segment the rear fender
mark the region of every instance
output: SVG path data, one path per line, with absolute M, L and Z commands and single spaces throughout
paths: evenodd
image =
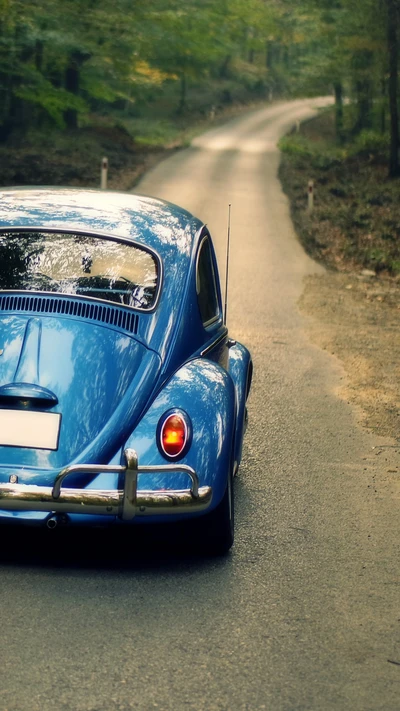
M 124 446 L 131 447 L 137 451 L 139 464 L 152 465 L 171 463 L 159 450 L 157 442 L 157 431 L 159 422 L 165 413 L 173 408 L 182 410 L 189 416 L 191 424 L 191 445 L 179 462 L 193 467 L 198 474 L 200 486 L 211 486 L 213 490 L 213 499 L 209 510 L 215 507 L 221 500 L 225 491 L 228 474 L 232 466 L 236 411 L 236 396 L 232 378 L 221 366 L 205 359 L 195 359 L 184 366 L 175 373 L 159 394 Z M 190 480 L 183 474 L 144 474 L 139 475 L 138 488 L 144 490 L 161 489 L 166 488 L 185 489 L 190 487 Z
M 236 395 L 236 425 L 234 455 L 235 466 L 238 467 L 240 463 L 242 454 L 242 446 L 246 423 L 246 402 L 251 386 L 253 367 L 250 354 L 246 347 L 235 341 L 229 348 L 229 361 L 228 369 L 234 384 Z

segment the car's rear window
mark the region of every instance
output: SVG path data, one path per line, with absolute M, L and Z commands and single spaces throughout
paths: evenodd
M 158 265 L 154 256 L 148 251 L 137 246 L 101 237 L 69 233 L 29 232 L 0 232 L 0 290 L 23 290 L 72 294 L 114 302 L 135 308 L 150 309 L 155 303 L 158 286 Z

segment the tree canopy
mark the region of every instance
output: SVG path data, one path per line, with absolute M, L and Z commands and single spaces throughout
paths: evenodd
M 177 111 L 185 112 L 188 83 L 205 83 L 211 78 L 241 82 L 258 96 L 268 98 L 279 95 L 322 94 L 335 93 L 338 141 L 344 141 L 343 106 L 346 97 L 352 105 L 352 130 L 354 134 L 378 128 L 383 133 L 390 127 L 392 149 L 390 170 L 393 176 L 398 173 L 398 31 L 400 0 L 298 0 L 134 0 L 10 0 L 0 0 L 0 139 L 4 140 L 15 129 L 52 124 L 62 128 L 77 129 L 87 115 L 115 106 L 124 106 L 127 112 L 139 101 L 150 100 L 162 92 L 166 84 L 177 84 Z

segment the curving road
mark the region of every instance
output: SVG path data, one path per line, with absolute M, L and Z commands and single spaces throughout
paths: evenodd
M 232 203 L 232 234 L 228 323 L 232 334 L 250 347 L 256 364 L 243 466 L 236 481 L 237 511 L 237 543 L 226 560 L 202 560 L 157 553 L 157 540 L 141 555 L 136 546 L 128 566 L 123 553 L 113 564 L 113 541 L 102 540 L 93 551 L 90 540 L 71 544 L 64 540 L 35 558 L 31 551 L 16 553 L 18 539 L 2 542 L 0 566 L 0 711 L 77 710 L 81 711 L 148 710 L 236 711 L 330 709 L 399 710 L 400 704 L 400 645 L 399 577 L 398 570 L 400 531 L 397 499 L 384 489 L 385 449 L 372 446 L 392 444 L 366 434 L 357 426 L 353 411 L 336 394 L 343 373 L 335 359 L 311 345 L 305 333 L 305 324 L 296 307 L 304 276 L 320 269 L 304 254 L 293 232 L 288 206 L 276 177 L 279 158 L 275 141 L 296 121 L 312 114 L 317 101 L 281 103 L 244 115 L 197 138 L 190 149 L 176 154 L 147 174 L 137 190 L 175 201 L 205 219 L 214 237 L 221 265 L 224 261 L 228 204 Z M 68 553 L 67 545 L 80 546 Z

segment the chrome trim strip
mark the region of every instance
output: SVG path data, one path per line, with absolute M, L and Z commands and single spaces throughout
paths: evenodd
M 196 292 L 197 298 L 199 295 L 199 282 L 198 278 L 199 272 L 199 262 L 201 253 L 204 245 L 207 240 L 211 245 L 211 238 L 207 229 L 203 234 L 200 242 L 198 246 L 197 251 L 195 266 Z M 212 268 L 215 292 L 217 296 L 218 313 L 206 322 L 202 322 L 203 327 L 206 328 L 216 322 L 220 320 L 222 321 L 222 313 L 220 299 L 218 298 L 217 277 L 214 264 L 212 261 Z M 205 225 L 202 229 L 202 231 L 205 229 Z
M 124 480 L 124 487 L 122 505 L 122 520 L 130 520 L 134 517 L 136 512 L 137 498 L 138 468 L 138 459 L 136 451 L 132 449 L 127 449 L 124 453 L 126 464 L 126 468 Z
M 137 457 L 136 452 L 132 449 L 126 449 L 124 453 L 126 461 L 126 466 L 120 465 L 72 465 L 65 468 L 56 476 L 53 489 L 53 498 L 57 499 L 60 493 L 62 483 L 67 476 L 74 473 L 90 473 L 94 474 L 101 473 L 126 473 L 130 466 L 137 467 L 138 474 L 139 473 L 180 472 L 188 475 L 193 483 L 190 490 L 194 498 L 197 498 L 199 485 L 197 474 L 193 468 L 187 465 L 182 464 L 152 465 L 137 466 Z
M 198 477 L 194 469 L 186 465 L 170 464 L 172 465 L 152 466 L 138 466 L 138 473 L 148 473 L 173 472 L 178 472 L 187 474 L 191 480 L 192 485 L 189 491 L 195 500 L 199 495 L 199 484 Z
M 67 476 L 74 473 L 89 474 L 112 473 L 119 473 L 124 474 L 126 470 L 126 467 L 122 465 L 117 465 L 113 466 L 109 465 L 73 465 L 63 469 L 62 471 L 58 473 L 55 479 L 54 484 L 51 490 L 53 500 L 56 501 L 60 496 L 62 483 Z M 81 491 L 87 491 L 86 489 Z
M 137 505 L 137 516 L 184 513 L 190 511 L 202 511 L 208 508 L 212 499 L 212 491 L 211 487 L 206 486 L 199 488 L 198 497 L 194 499 L 189 490 L 176 491 L 154 492 L 148 492 L 144 491 L 138 492 Z
M 13 511 L 34 511 L 96 514 L 117 515 L 121 513 L 123 492 L 119 491 L 68 489 L 63 490 L 58 499 L 54 500 L 52 494 L 52 487 L 46 487 L 18 484 L 1 484 L 0 489 L 0 508 Z
M 201 350 L 200 355 L 201 357 L 205 357 L 208 353 L 209 352 L 215 348 L 227 337 L 228 333 L 228 329 L 226 327 L 225 329 L 222 335 L 221 335 L 217 338 L 208 346 L 202 351 Z
M 126 465 L 73 465 L 65 468 L 57 475 L 53 487 L 49 487 L 12 483 L 0 484 L 0 509 L 15 511 L 38 511 L 103 515 L 120 517 L 124 521 L 132 520 L 136 515 L 140 516 L 182 513 L 186 511 L 201 511 L 208 507 L 212 499 L 212 488 L 207 486 L 199 487 L 198 477 L 194 469 L 182 464 L 138 466 L 137 455 L 133 448 L 124 451 Z M 120 473 L 124 475 L 124 490 L 63 489 L 62 484 L 69 474 L 78 473 Z M 181 472 L 187 474 L 191 481 L 191 488 L 182 490 L 137 491 L 138 473 L 159 473 L 161 472 Z
M 214 324 L 219 321 L 223 321 L 221 314 L 219 314 L 217 315 L 211 319 L 205 322 L 202 322 L 203 327 L 206 329 L 210 326 Z
M 0 509 L 12 511 L 38 511 L 52 513 L 106 515 L 104 516 L 117 516 L 124 520 L 130 520 L 134 517 L 123 518 L 123 491 L 63 489 L 58 500 L 53 500 L 51 487 L 41 487 L 22 485 L 0 484 Z M 136 499 L 135 516 L 150 516 L 174 514 L 197 511 L 202 511 L 208 508 L 212 499 L 212 487 L 199 487 L 198 497 L 194 499 L 190 490 L 150 491 L 138 491 Z

